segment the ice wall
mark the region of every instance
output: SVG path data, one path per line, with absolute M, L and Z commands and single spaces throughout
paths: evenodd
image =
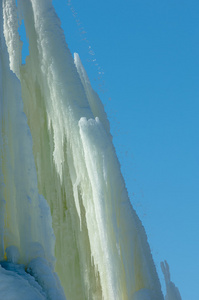
M 54 250 L 55 238 L 52 227 L 52 220 L 49 206 L 44 198 L 38 191 L 37 175 L 32 148 L 32 138 L 27 122 L 27 118 L 24 112 L 21 91 L 21 84 L 18 78 L 10 69 L 10 67 L 15 71 L 19 78 L 20 58 L 17 65 L 16 55 L 21 46 L 17 32 L 17 19 L 15 3 L 11 1 L 0 1 L 0 298 L 6 300 L 16 300 L 21 299 L 26 300 L 35 299 L 64 300 L 65 298 L 63 291 L 58 278 L 54 271 Z M 5 37 L 10 52 L 10 61 L 5 41 Z M 3 27 L 3 16 L 5 22 Z M 13 31 L 9 30 L 13 26 Z M 18 68 L 18 74 L 15 68 Z
M 17 0 L 17 8 L 14 0 L 3 0 L 4 25 L 1 29 L 1 36 L 4 29 L 7 49 L 4 42 L 1 46 L 1 96 L 0 109 L 1 127 L 0 134 L 1 166 L 0 179 L 3 186 L 0 202 L 1 255 L 4 256 L 4 244 L 18 246 L 23 258 L 30 254 L 29 242 L 36 241 L 43 245 L 45 258 L 53 264 L 53 252 L 54 238 L 51 227 L 51 216 L 55 239 L 55 254 L 56 260 L 55 269 L 59 276 L 67 298 L 71 300 L 93 299 L 116 300 L 143 300 L 148 299 L 159 300 L 163 299 L 159 282 L 144 229 L 130 203 L 113 145 L 106 114 L 98 96 L 93 90 L 78 55 L 73 58 L 68 48 L 57 16 L 50 0 Z M 29 54 L 25 65 L 21 65 L 21 43 L 18 33 L 18 25 L 23 18 L 29 43 Z M 9 70 L 8 60 L 14 74 Z M 25 262 L 29 262 L 28 256 Z M 23 106 L 21 99 L 22 92 Z
M 14 245 L 18 247 L 24 263 L 29 260 L 28 254 L 30 245 L 34 242 L 40 243 L 43 247 L 49 262 L 53 262 L 54 234 L 53 235 L 51 216 L 49 207 L 43 196 L 39 194 L 37 186 L 37 177 L 32 148 L 32 140 L 30 130 L 27 123 L 27 119 L 23 110 L 23 106 L 21 94 L 21 85 L 15 74 L 9 69 L 9 58 L 3 34 L 2 17 L 2 8 L 1 11 L 1 34 L 0 45 L 1 49 L 0 56 L 0 150 L 1 159 L 0 162 L 1 197 L 0 201 L 1 209 L 1 242 L 0 246 L 2 259 L 4 255 L 4 248 Z M 3 3 L 0 2 L 1 8 Z

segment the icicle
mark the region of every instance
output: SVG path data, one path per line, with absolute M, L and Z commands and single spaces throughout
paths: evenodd
M 18 0 L 16 5 L 14 0 L 3 0 L 4 28 L 1 23 L 0 84 L 0 115 L 1 121 L 0 128 L 0 255 L 2 259 L 6 247 L 7 261 L 0 262 L 4 270 L 0 266 L 0 278 L 7 278 L 9 268 L 13 268 L 16 274 L 17 262 L 26 264 L 27 271 L 20 265 L 21 274 L 28 280 L 30 274 L 37 279 L 37 283 L 31 281 L 31 288 L 36 286 L 38 299 L 65 299 L 58 278 L 53 269 L 55 255 L 55 268 L 65 292 L 67 299 L 74 300 L 90 299 L 95 300 L 141 300 L 148 299 L 159 300 L 164 299 L 144 229 L 130 202 L 112 141 L 108 119 L 98 96 L 93 90 L 77 53 L 74 59 L 67 46 L 60 22 L 50 0 Z M 21 44 L 17 28 L 23 16 L 29 43 L 29 54 L 25 65 L 21 65 Z M 17 284 L 22 280 L 17 277 Z M 7 46 L 4 39 L 5 34 Z
M 166 286 L 166 292 L 165 300 L 182 300 L 181 296 L 178 289 L 175 285 L 170 279 L 170 273 L 169 266 L 167 262 L 168 261 L 163 261 L 165 262 L 161 262 L 161 268 L 164 275 Z

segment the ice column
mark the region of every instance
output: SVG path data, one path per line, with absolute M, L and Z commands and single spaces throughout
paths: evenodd
M 6 240 L 7 245 L 15 240 L 16 245 L 24 245 L 20 248 L 24 255 L 29 252 L 25 240 L 38 240 L 42 245 L 50 262 L 54 241 L 51 229 L 51 212 L 53 229 L 56 238 L 55 243 L 56 270 L 64 288 L 67 299 L 76 300 L 89 299 L 102 300 L 139 300 L 149 299 L 158 300 L 163 299 L 159 281 L 153 261 L 144 228 L 130 203 L 113 144 L 105 111 L 98 95 L 94 92 L 78 55 L 73 58 L 67 46 L 60 22 L 50 0 L 18 0 L 16 5 L 14 0 L 3 0 L 4 30 L 9 57 L 5 49 L 2 59 L 7 67 L 1 71 L 8 76 L 1 78 L 3 89 L 3 120 L 0 139 L 3 161 L 0 166 L 3 171 L 3 180 L 6 184 L 1 203 L 10 215 L 6 217 L 6 223 L 13 233 Z M 18 25 L 23 17 L 29 42 L 29 54 L 25 65 L 21 65 L 21 44 L 18 34 Z M 16 75 L 11 72 L 8 67 L 8 58 L 10 62 L 10 67 Z

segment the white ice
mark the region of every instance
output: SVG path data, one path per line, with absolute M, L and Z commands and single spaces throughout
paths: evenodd
M 161 288 L 144 229 L 130 202 L 113 144 L 108 120 L 101 101 L 93 89 L 78 54 L 73 58 L 67 46 L 60 22 L 50 0 L 18 0 L 16 5 L 15 0 L 0 0 L 1 16 L 5 20 L 0 29 L 1 42 L 0 57 L 0 147 L 1 154 L 0 167 L 0 250 L 2 265 L 0 270 L 1 282 L 0 296 L 5 294 L 9 284 L 13 287 L 13 295 L 20 285 L 24 287 L 19 293 L 29 293 L 37 299 L 61 300 L 65 298 L 72 300 L 92 299 L 97 300 L 150 300 L 163 300 Z M 25 65 L 21 65 L 21 44 L 18 29 L 23 18 L 29 43 L 29 54 Z M 12 296 L 4 296 L 11 300 Z M 64 289 L 64 296 L 61 285 Z

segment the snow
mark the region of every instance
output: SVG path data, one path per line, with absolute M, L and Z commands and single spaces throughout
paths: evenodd
M 45 294 L 44 294 L 35 286 L 31 284 L 28 280 L 28 275 L 21 276 L 21 273 L 19 276 L 15 271 L 5 270 L 4 268 L 0 267 L 0 291 L 1 299 L 8 300 L 42 300 L 46 299 Z
M 57 300 L 62 300 L 66 299 L 57 276 L 54 272 L 53 269 L 45 259 L 46 258 L 39 257 L 33 258 L 26 267 L 22 264 L 18 264 L 19 256 L 19 252 L 16 246 L 11 246 L 6 249 L 7 261 L 0 261 L 0 293 L 1 299 L 10 300 L 27 300 L 38 300 L 42 299 Z M 35 251 L 34 256 L 42 253 L 36 252 Z M 32 244 L 34 249 L 39 247 L 38 243 L 35 248 Z
M 163 300 L 160 284 L 147 240 L 146 234 L 141 222 L 130 203 L 113 144 L 108 120 L 101 101 L 93 89 L 78 54 L 73 58 L 67 46 L 60 22 L 50 0 L 18 0 L 16 5 L 15 0 L 0 0 L 0 20 L 4 20 L 0 28 L 1 45 L 0 52 L 0 185 L 0 257 L 1 261 L 0 276 L 0 297 L 4 299 L 41 299 L 58 300 L 69 299 L 74 300 L 90 299 L 119 300 L 123 299 L 144 300 Z M 29 43 L 29 54 L 25 65 L 21 65 L 21 51 L 22 45 L 17 31 L 23 18 Z M 168 300 L 181 299 L 168 296 Z

